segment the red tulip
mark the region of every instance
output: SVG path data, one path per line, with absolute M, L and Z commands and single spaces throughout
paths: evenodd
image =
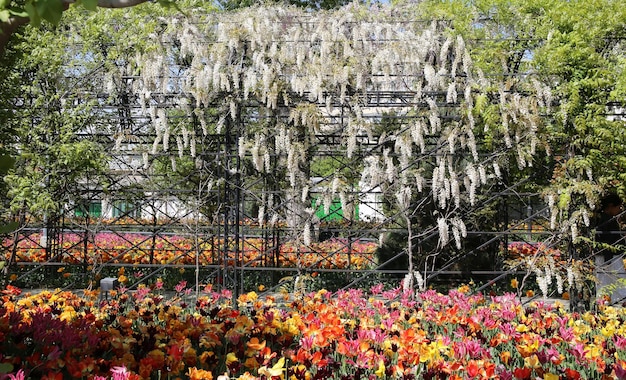
M 528 368 L 516 368 L 513 373 L 513 374 L 516 379 L 523 380 L 529 380 L 531 377 L 532 369 Z
M 579 372 L 573 369 L 568 368 L 564 370 L 565 375 L 567 380 L 577 380 L 581 379 L 581 376 Z

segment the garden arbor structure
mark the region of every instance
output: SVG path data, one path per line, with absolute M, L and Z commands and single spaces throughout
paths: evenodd
M 333 273 L 339 287 L 383 273 L 410 274 L 420 287 L 441 273 L 462 270 L 465 257 L 486 255 L 493 261 L 515 218 L 526 235 L 531 220 L 545 219 L 548 214 L 535 194 L 519 193 L 525 183 L 507 174 L 511 167 L 524 171 L 541 143 L 536 135 L 553 101 L 548 87 L 530 73 L 484 73 L 471 59 L 478 42 L 466 42 L 446 21 L 416 20 L 410 7 L 374 8 L 352 5 L 336 11 L 312 13 L 289 7 L 252 8 L 230 13 L 193 13 L 161 19 L 141 44 L 119 40 L 90 50 L 66 49 L 83 67 L 65 71 L 69 81 L 89 74 L 88 85 L 74 87 L 63 107 L 89 103 L 90 123 L 79 131 L 83 138 L 98 141 L 108 153 L 106 171 L 82 178 L 65 196 L 62 211 L 27 223 L 4 246 L 15 281 L 28 281 L 52 265 L 61 272 L 80 267 L 66 276 L 72 279 L 115 273 L 130 260 L 134 266 L 126 269 L 131 287 L 161 277 L 173 268 L 195 274 L 195 283 L 212 282 L 240 292 L 255 284 L 279 284 L 281 278 L 310 279 L 312 273 Z M 70 26 L 71 46 L 85 48 L 94 37 Z M 94 38 L 107 40 L 128 21 L 123 18 Z M 388 255 L 371 255 L 373 248 L 386 240 Z M 514 67 L 524 69 L 522 53 Z

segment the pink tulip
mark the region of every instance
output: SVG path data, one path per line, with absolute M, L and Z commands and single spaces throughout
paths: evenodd
M 626 349 L 626 337 L 622 336 L 615 335 L 614 338 L 614 343 L 617 349 L 623 350 Z
M 111 369 L 112 376 L 112 380 L 128 380 L 130 376 L 130 371 L 129 373 L 125 366 L 116 366 Z
M 175 291 L 179 293 L 186 289 L 187 284 L 187 281 L 183 280 L 182 279 L 175 287 Z
M 11 374 L 9 374 L 9 379 L 12 380 L 23 380 L 25 379 L 25 375 L 23 369 L 20 369 L 15 375 Z

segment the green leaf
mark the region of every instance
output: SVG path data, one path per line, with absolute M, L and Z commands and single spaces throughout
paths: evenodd
M 37 9 L 32 2 L 27 2 L 24 6 L 24 8 L 30 19 L 30 21 L 31 25 L 35 26 L 39 26 L 41 23 L 41 19 L 39 13 Z
M 65 9 L 62 0 L 48 0 L 37 3 L 38 12 L 43 19 L 49 22 L 54 25 L 58 25 L 61 19 L 63 13 Z
M 0 363 L 0 374 L 5 374 L 13 372 L 14 368 L 12 364 L 8 363 Z
M 559 198 L 558 207 L 563 210 L 565 210 L 568 206 L 571 200 L 570 194 L 566 192 L 565 192 L 561 194 Z
M 21 17 L 25 18 L 29 16 L 27 12 L 23 9 L 21 8 L 13 7 L 9 9 L 9 11 L 12 16 Z
M 82 0 L 82 3 L 84 7 L 88 10 L 92 11 L 96 11 L 98 7 L 98 0 Z
M 9 10 L 5 9 L 1 10 L 0 11 L 0 22 L 4 22 L 3 23 L 8 21 L 10 17 L 10 13 Z
M 11 222 L 4 224 L 0 224 L 0 234 L 6 234 L 10 233 L 14 231 L 18 228 L 19 224 L 16 222 Z
M 187 14 L 184 9 L 180 6 L 178 2 L 174 0 L 157 0 L 158 4 L 163 7 L 166 8 L 174 8 L 175 10 L 183 15 L 187 16 Z
M 13 167 L 15 163 L 15 159 L 13 157 L 6 155 L 0 155 L 0 174 L 5 174 Z

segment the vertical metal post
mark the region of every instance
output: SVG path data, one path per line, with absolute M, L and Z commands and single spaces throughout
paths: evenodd
M 223 252 L 222 259 L 224 287 L 231 290 L 235 300 L 243 290 L 242 265 L 241 238 L 241 191 L 241 161 L 236 149 L 241 129 L 241 120 L 239 115 L 236 120 L 228 117 L 225 126 L 225 130 L 222 157 L 223 177 L 224 181 L 223 198 Z

